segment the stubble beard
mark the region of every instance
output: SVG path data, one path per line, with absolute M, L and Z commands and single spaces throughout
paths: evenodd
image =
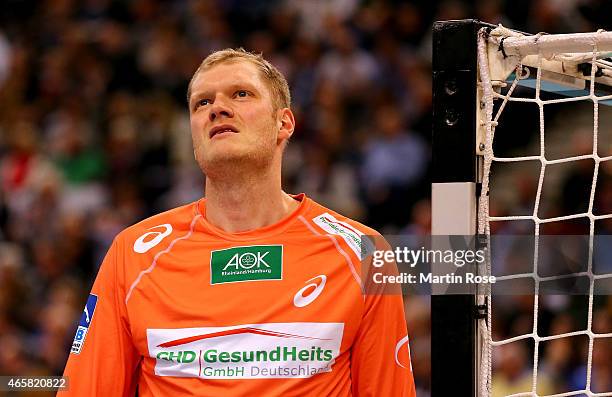
M 265 122 L 265 126 L 261 127 L 265 133 L 258 135 L 250 142 L 243 142 L 242 147 L 237 149 L 233 147 L 231 151 L 216 150 L 216 151 L 205 150 L 202 144 L 195 152 L 196 161 L 207 179 L 214 179 L 220 182 L 227 181 L 228 183 L 237 182 L 246 177 L 252 177 L 267 172 L 274 161 L 274 157 L 277 143 L 273 131 L 275 127 L 276 120 L 272 111 L 270 119 Z M 257 134 L 255 130 L 250 132 Z
M 266 142 L 267 139 L 262 137 L 254 142 L 250 143 L 246 149 L 240 150 L 233 150 L 229 153 L 220 151 L 204 153 L 204 150 L 196 151 L 196 160 L 200 168 L 206 177 L 222 181 L 222 180 L 231 179 L 237 182 L 242 177 L 265 172 L 270 167 L 273 160 L 275 148 L 274 142 Z

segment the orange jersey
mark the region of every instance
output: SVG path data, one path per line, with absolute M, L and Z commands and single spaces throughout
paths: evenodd
M 361 234 L 374 235 L 375 231 L 331 211 L 302 195 L 298 209 L 278 223 L 248 232 L 228 233 L 206 222 L 206 199 L 152 217 L 128 228 L 116 237 L 100 269 L 80 321 L 64 375 L 69 376 L 69 390 L 58 395 L 83 396 L 134 396 L 136 386 L 141 397 L 180 395 L 217 396 L 415 396 L 402 299 L 400 295 L 364 295 L 359 241 Z

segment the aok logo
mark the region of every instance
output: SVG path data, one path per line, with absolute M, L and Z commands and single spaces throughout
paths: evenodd
M 282 280 L 283 245 L 263 245 L 261 246 L 248 246 L 236 247 L 211 252 L 211 284 L 221 284 L 225 283 L 262 280 Z
M 197 355 L 194 351 L 181 351 L 175 352 L 169 351 L 171 352 L 161 352 L 156 355 L 156 358 L 172 362 L 183 363 L 191 363 L 196 359 Z
M 223 269 L 224 272 L 228 270 L 236 270 L 245 269 L 260 268 L 264 267 L 270 269 L 270 265 L 265 261 L 265 257 L 271 252 L 268 251 L 264 252 L 258 252 L 254 253 L 250 252 L 246 252 L 242 254 L 237 253 L 234 255 Z

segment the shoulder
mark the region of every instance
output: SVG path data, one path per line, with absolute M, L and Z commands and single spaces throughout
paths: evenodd
M 333 232 L 337 232 L 336 226 L 347 228 L 360 235 L 377 236 L 381 234 L 374 229 L 330 209 L 312 200 L 312 204 L 307 214 L 307 220 L 312 222 L 330 233 L 337 234 Z
M 305 217 L 310 226 L 317 234 L 326 235 L 331 237 L 342 246 L 347 247 L 354 253 L 356 258 L 360 260 L 368 256 L 374 248 L 374 242 L 379 240 L 380 234 L 375 230 L 361 223 L 327 208 L 313 201 L 313 203 Z
M 165 211 L 142 220 L 124 229 L 115 239 L 122 240 L 129 244 L 134 242 L 148 235 L 153 239 L 157 236 L 163 236 L 178 235 L 187 233 L 193 229 L 193 225 L 199 215 L 197 208 L 197 202 L 193 202 L 188 204 Z

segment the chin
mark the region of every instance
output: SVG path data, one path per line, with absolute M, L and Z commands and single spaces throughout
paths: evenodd
M 223 151 L 223 153 L 210 153 L 206 156 L 197 160 L 200 167 L 205 174 L 209 176 L 218 175 L 223 175 L 234 170 L 243 170 L 258 169 L 267 166 L 271 163 L 271 156 L 262 155 L 262 152 L 236 151 Z

